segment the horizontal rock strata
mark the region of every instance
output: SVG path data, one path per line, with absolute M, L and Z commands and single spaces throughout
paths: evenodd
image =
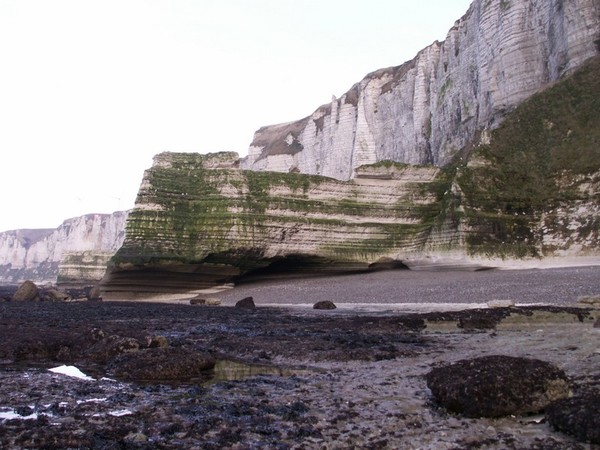
M 310 175 L 246 171 L 236 169 L 237 153 L 227 153 L 207 155 L 164 153 L 155 157 L 154 166 L 146 172 L 135 208 L 130 215 L 127 226 L 127 239 L 114 258 L 114 264 L 105 286 L 105 297 L 122 289 L 149 291 L 198 289 L 234 279 L 239 276 L 270 265 L 273 269 L 340 272 L 369 269 L 369 265 L 397 260 L 403 255 L 420 251 L 427 240 L 437 213 L 438 168 L 387 164 L 365 168 L 354 181 L 346 182 Z
M 594 58 L 570 76 L 520 105 L 489 137 L 489 142 L 464 152 L 463 157 L 444 168 L 428 165 L 409 165 L 386 161 L 356 168 L 354 179 L 346 181 L 306 174 L 240 170 L 235 152 L 206 155 L 166 153 L 156 156 L 153 167 L 145 173 L 136 204 L 127 221 L 127 239 L 116 255 L 104 284 L 105 298 L 121 298 L 197 291 L 250 274 L 281 273 L 308 274 L 336 273 L 381 268 L 416 267 L 425 264 L 464 264 L 472 267 L 495 265 L 499 260 L 573 256 L 597 257 L 600 253 L 600 156 L 597 143 L 600 138 L 600 117 L 598 113 L 600 58 Z

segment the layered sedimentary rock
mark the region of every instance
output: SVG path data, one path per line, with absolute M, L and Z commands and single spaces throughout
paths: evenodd
M 427 240 L 437 209 L 438 169 L 431 166 L 416 167 L 391 163 L 363 169 L 354 181 L 344 182 L 330 178 L 291 173 L 259 172 L 239 170 L 237 153 L 201 154 L 163 153 L 155 157 L 153 167 L 146 172 L 138 196 L 136 207 L 131 213 L 127 225 L 127 238 L 115 256 L 111 273 L 105 282 L 104 297 L 118 296 L 118 291 L 152 293 L 195 290 L 234 280 L 241 275 L 269 266 L 274 270 L 292 270 L 309 272 L 366 270 L 373 264 L 386 264 L 400 259 L 399 254 L 419 252 Z
M 600 0 L 475 0 L 468 11 L 450 30 L 444 42 L 435 42 L 403 65 L 379 70 L 368 75 L 343 95 L 320 107 L 311 115 L 299 121 L 264 127 L 256 132 L 247 157 L 242 162 L 242 167 L 254 170 L 291 171 L 322 175 L 344 180 L 352 178 L 361 165 L 387 160 L 413 164 L 430 164 L 441 166 L 448 164 L 459 150 L 479 140 L 487 130 L 496 128 L 506 115 L 525 99 L 575 70 L 585 61 L 597 54 L 600 48 Z
M 410 165 L 387 161 L 356 167 L 354 179 L 343 181 L 317 175 L 241 170 L 236 153 L 205 154 L 164 153 L 156 156 L 153 167 L 146 171 L 135 206 L 128 219 L 126 240 L 113 259 L 103 287 L 105 298 L 134 298 L 186 293 L 237 280 L 242 276 L 263 271 L 306 273 L 345 272 L 382 267 L 416 267 L 424 264 L 493 266 L 505 259 L 538 260 L 549 257 L 574 256 L 600 257 L 600 78 L 600 58 L 593 58 L 575 73 L 520 105 L 488 136 L 489 143 L 462 151 L 463 158 L 443 168 L 432 165 Z
M 44 282 L 97 281 L 101 279 L 106 269 L 107 262 L 124 241 L 125 224 L 128 213 L 123 211 L 110 214 L 90 214 L 66 220 L 57 229 L 17 230 L 0 233 L 0 283 L 18 283 L 26 279 L 40 283 Z

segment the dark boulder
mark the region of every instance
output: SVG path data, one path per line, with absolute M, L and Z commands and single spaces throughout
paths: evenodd
M 551 426 L 557 430 L 573 436 L 580 441 L 593 444 L 600 444 L 600 392 L 589 392 L 584 395 L 580 395 L 555 402 L 548 407 L 546 413 L 547 419 Z
M 336 309 L 336 305 L 331 301 L 327 300 L 323 301 L 319 301 L 317 302 L 313 305 L 313 309 L 322 310 L 331 310 Z
M 235 303 L 235 307 L 238 308 L 252 309 L 256 308 L 256 306 L 253 300 L 253 297 L 247 297 Z
M 467 360 L 462 360 L 448 366 L 435 368 L 426 375 L 427 384 L 437 402 L 449 410 L 470 417 L 499 417 L 509 415 L 521 415 L 540 412 L 552 402 L 567 397 L 570 392 L 568 378 L 562 370 L 547 362 L 528 358 L 493 355 Z
M 39 290 L 37 286 L 31 281 L 27 280 L 21 284 L 17 290 L 14 294 L 12 298 L 13 301 L 35 301 L 40 299 L 39 294 Z
M 110 362 L 110 371 L 119 379 L 158 382 L 167 381 L 183 381 L 206 376 L 207 371 L 215 367 L 215 360 L 207 354 L 180 347 L 161 347 L 142 350 L 134 353 L 122 354 Z

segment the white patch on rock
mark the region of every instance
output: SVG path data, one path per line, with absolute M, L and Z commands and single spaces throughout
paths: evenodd
M 95 379 L 85 374 L 79 369 L 77 367 L 73 366 L 62 365 L 54 368 L 49 369 L 49 371 L 55 373 L 64 375 L 88 381 L 95 381 Z

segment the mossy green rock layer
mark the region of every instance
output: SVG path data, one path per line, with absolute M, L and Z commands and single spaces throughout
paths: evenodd
M 237 153 L 199 154 L 165 153 L 156 156 L 153 167 L 146 172 L 135 207 L 129 216 L 125 242 L 114 258 L 105 285 L 105 292 L 188 292 L 226 282 L 270 265 L 297 270 L 326 271 L 363 270 L 376 263 L 438 258 L 446 253 L 471 258 L 537 258 L 570 255 L 598 255 L 600 220 L 600 62 L 597 58 L 569 78 L 522 104 L 491 136 L 488 144 L 463 150 L 461 159 L 442 169 L 430 166 L 411 166 L 388 162 L 358 168 L 355 179 L 347 182 L 296 173 L 259 172 L 239 170 Z
M 118 290 L 120 285 L 139 285 L 135 290 L 176 289 L 191 290 L 229 281 L 239 276 L 285 259 L 296 261 L 296 269 L 344 271 L 365 269 L 373 263 L 398 259 L 402 253 L 420 251 L 427 241 L 439 212 L 438 191 L 447 189 L 439 185 L 437 168 L 388 164 L 377 169 L 375 177 L 368 173 L 348 183 L 310 175 L 244 171 L 236 168 L 237 153 L 224 153 L 207 155 L 164 153 L 156 157 L 152 168 L 147 171 L 138 196 L 137 203 L 128 220 L 126 241 L 114 258 L 108 290 Z M 165 281 L 164 273 L 169 273 L 169 282 Z M 140 276 L 138 282 L 131 279 Z

